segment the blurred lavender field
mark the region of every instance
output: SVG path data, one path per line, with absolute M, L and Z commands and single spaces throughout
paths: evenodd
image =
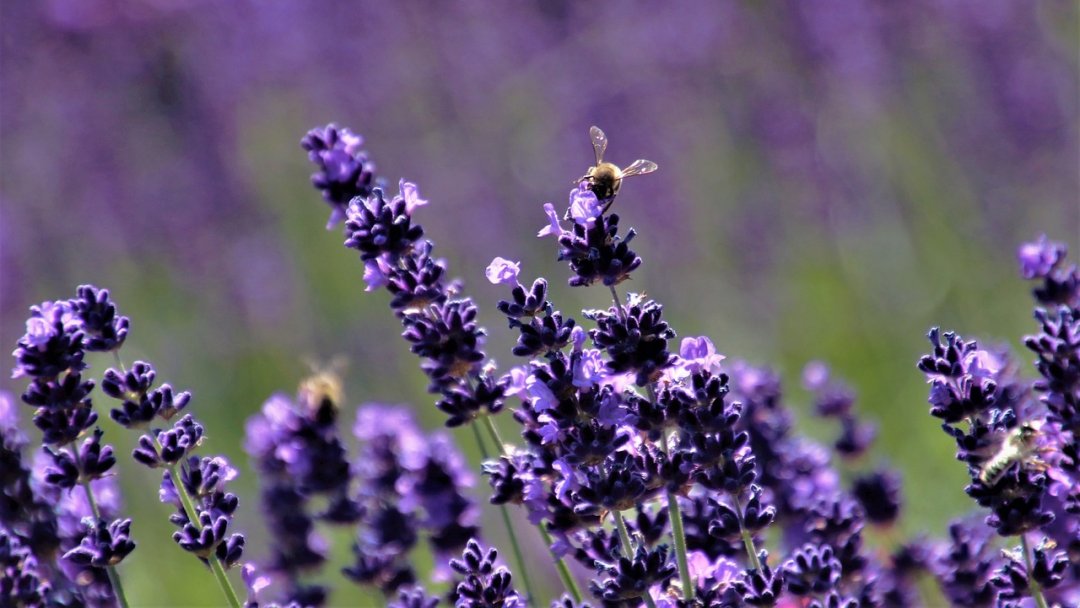
M 1075 2 L 960 1 L 776 3 L 697 2 L 671 7 L 625 4 L 602 13 L 575 3 L 357 3 L 58 0 L 16 0 L 0 6 L 3 41 L 0 78 L 0 343 L 14 346 L 30 304 L 70 295 L 80 282 L 108 287 L 132 323 L 129 352 L 144 353 L 176 384 L 195 393 L 193 407 L 208 428 L 210 448 L 244 465 L 242 424 L 274 390 L 291 391 L 307 370 L 303 357 L 348 358 L 348 401 L 411 402 L 431 427 L 440 421 L 381 297 L 362 297 L 361 262 L 324 228 L 326 212 L 309 185 L 310 167 L 297 142 L 307 129 L 333 120 L 361 132 L 382 176 L 414 180 L 431 204 L 421 212 L 430 235 L 480 304 L 491 334 L 488 350 L 508 362 L 513 338 L 493 306 L 501 291 L 483 281 L 483 269 L 496 254 L 522 261 L 526 276 L 566 276 L 535 232 L 545 222 L 540 204 L 563 197 L 592 160 L 586 129 L 596 123 L 609 134 L 609 159 L 624 165 L 641 156 L 658 162 L 660 172 L 627 183 L 617 202 L 645 263 L 631 286 L 663 302 L 672 325 L 687 335 L 710 334 L 724 354 L 776 366 L 797 403 L 807 403 L 797 379 L 808 360 L 826 360 L 860 392 L 860 409 L 882 425 L 875 457 L 905 471 L 905 529 L 942 533 L 946 518 L 969 508 L 953 446 L 926 414 L 924 379 L 914 367 L 928 327 L 938 324 L 992 342 L 1034 332 L 1026 286 L 1016 274 L 1015 247 L 1041 233 L 1080 247 L 1079 16 Z M 150 475 L 124 458 L 121 480 L 140 547 L 174 551 Z M 188 589 L 193 563 L 165 569 L 140 558 L 126 565 L 134 603 L 156 590 L 213 602 L 217 591 Z M 553 297 L 565 311 L 604 305 L 603 290 L 571 290 L 555 282 Z M 250 556 L 260 556 L 258 511 L 245 508 L 239 526 L 250 532 Z M 256 486 L 247 467 L 237 491 L 253 507 Z M 132 438 L 120 433 L 111 438 L 126 453 Z M 21 390 L 5 377 L 0 388 Z

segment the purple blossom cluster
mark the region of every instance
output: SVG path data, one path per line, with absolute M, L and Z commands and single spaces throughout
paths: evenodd
M 325 600 L 327 591 L 323 586 L 303 583 L 299 574 L 316 569 L 326 561 L 327 542 L 315 531 L 316 520 L 343 525 L 353 524 L 359 520 L 362 511 L 350 492 L 352 474 L 345 447 L 336 426 L 341 397 L 335 377 L 326 372 L 313 376 L 302 383 L 295 399 L 282 394 L 274 395 L 263 404 L 261 412 L 249 419 L 245 430 L 246 440 L 245 447 L 259 472 L 263 513 L 269 530 L 270 554 L 266 567 L 283 585 L 284 604 L 293 601 L 303 605 L 321 605 Z
M 585 184 L 571 192 L 569 207 L 561 220 L 552 205 L 544 207 L 550 223 L 539 234 L 558 238 L 560 259 L 569 261 L 571 286 L 585 286 L 600 278 L 616 298 L 608 309 L 583 311 L 589 330 L 555 309 L 546 279 L 520 285 L 517 265 L 498 258 L 488 270 L 489 280 L 511 286 L 511 298 L 498 304 L 519 337 L 514 353 L 529 360 L 514 372 L 509 393 L 522 399 L 514 417 L 522 426 L 523 450 L 486 465 L 496 501 L 523 504 L 532 519 L 555 533 L 557 554 L 571 556 L 596 573 L 588 588 L 604 606 L 665 605 L 885 605 L 885 598 L 912 595 L 911 578 L 864 549 L 861 534 L 866 524 L 889 525 L 899 516 L 899 478 L 887 470 L 862 475 L 845 491 L 824 447 L 791 432 L 792 413 L 782 404 L 779 383 L 771 372 L 741 363 L 727 366 L 709 337 L 683 338 L 677 354 L 668 348 L 675 336 L 659 302 L 634 292 L 618 299 L 615 289 L 641 263 L 638 257 L 618 272 L 592 277 L 568 245 L 593 225 L 606 225 L 605 236 L 577 250 L 584 261 L 620 258 L 632 231 L 620 239 L 614 220 L 581 209 L 602 210 Z M 852 392 L 831 379 L 821 364 L 807 368 L 808 385 L 817 396 L 817 412 L 842 422 L 836 452 L 851 459 L 868 449 L 874 430 L 854 417 Z M 771 532 L 781 534 L 784 558 L 771 560 L 763 539 Z
M 931 414 L 942 419 L 973 479 L 966 492 L 990 512 L 983 526 L 971 518 L 954 522 L 945 541 L 918 539 L 894 545 L 891 553 L 870 550 L 863 541 L 866 526 L 890 530 L 903 514 L 900 475 L 886 467 L 863 469 L 844 482 L 839 470 L 857 471 L 878 430 L 855 413 L 855 393 L 819 362 L 809 364 L 802 375 L 816 413 L 840 427 L 831 449 L 797 434 L 775 373 L 740 362 L 727 363 L 708 337 L 684 338 L 674 352 L 675 331 L 664 318 L 662 304 L 642 294 L 617 292 L 643 261 L 629 246 L 635 231 L 620 234 L 619 219 L 585 182 L 571 191 L 565 212 L 545 204 L 547 223 L 537 235 L 557 240 L 557 258 L 568 263 L 572 288 L 602 283 L 613 296 L 609 308 L 581 311 L 584 324 L 555 308 L 546 278 L 520 283 L 521 263 L 497 257 L 485 271 L 490 283 L 509 287 L 509 297 L 497 306 L 518 338 L 511 352 L 525 362 L 494 381 L 501 395 L 521 402 L 513 412 L 523 443 L 485 460 L 493 505 L 520 505 L 549 542 L 555 564 L 571 558 L 593 573 L 587 588 L 603 606 L 923 606 L 917 583 L 922 575 L 932 576 L 948 602 L 964 606 L 1075 605 L 1075 569 L 1068 557 L 1077 547 L 1076 439 L 1080 335 L 1076 268 L 1064 266 L 1064 248 L 1045 239 L 1020 249 L 1024 277 L 1042 281 L 1033 291 L 1042 308 L 1036 315 L 1044 332 L 1027 340 L 1044 380 L 1025 384 L 1003 350 L 987 351 L 952 334 L 930 333 L 934 351 L 918 363 L 931 382 Z M 455 298 L 461 285 L 445 281 L 445 264 L 431 260 L 432 245 L 413 216 L 415 187 L 402 181 L 401 194 L 388 202 L 380 191 L 350 201 L 345 246 L 360 250 L 369 290 L 386 286 L 410 342 L 452 427 L 482 421 L 503 408 L 476 407 L 482 378 L 496 378 L 494 362 L 485 360 L 473 302 Z M 535 605 L 537 597 L 512 591 L 510 576 L 485 565 L 478 545 L 469 545 L 464 558 L 450 563 L 464 578 L 450 595 L 457 606 Z M 437 600 L 403 583 L 398 605 L 434 606 Z M 551 605 L 568 607 L 586 605 L 574 581 L 565 576 L 568 594 Z M 990 540 L 993 535 L 1020 536 L 1021 546 L 998 554 Z
M 1080 317 L 1080 278 L 1075 265 L 1066 263 L 1066 246 L 1043 237 L 1018 249 L 1022 277 L 1032 281 L 1039 333 L 1024 338 L 1025 346 L 1036 355 L 1035 367 L 1041 377 L 1033 382 L 1020 377 L 1019 366 L 1003 348 L 980 348 L 978 343 L 935 328 L 929 333 L 933 351 L 920 359 L 919 366 L 930 383 L 931 415 L 942 420 L 942 428 L 957 442 L 957 459 L 965 463 L 972 482 L 964 490 L 979 506 L 990 510 L 983 528 L 975 522 L 957 523 L 950 531 L 955 549 L 951 557 L 958 572 L 944 589 L 947 597 L 957 605 L 1017 605 L 1024 597 L 1035 596 L 1040 605 L 1076 605 L 1080 600 L 1080 570 L 1076 565 L 1080 549 Z M 991 533 L 1021 544 L 998 555 L 984 550 Z
M 228 487 L 239 472 L 223 457 L 197 454 L 207 431 L 188 410 L 192 395 L 157 381 L 155 366 L 142 360 L 125 367 L 120 354 L 131 327 L 106 290 L 82 285 L 74 298 L 34 305 L 15 351 L 14 376 L 30 378 L 21 400 L 32 408 L 42 447 L 29 462 L 12 398 L 0 392 L 0 606 L 127 606 L 118 567 L 133 550 L 132 520 L 121 518 L 113 454 L 91 399 L 95 386 L 114 401 L 111 422 L 140 433 L 131 459 L 162 474 L 158 498 L 172 509 L 173 541 L 207 567 L 233 608 L 303 608 L 327 605 L 333 590 L 322 575 L 332 553 L 323 526 L 348 526 L 354 558 L 339 571 L 397 608 L 511 608 L 541 605 L 520 541 L 536 533 L 566 592 L 552 607 L 707 607 L 848 608 L 934 605 L 919 583 L 928 577 L 951 606 L 1012 608 L 1080 606 L 1080 270 L 1066 262 L 1066 247 L 1043 237 L 1020 248 L 1021 275 L 1035 283 L 1037 333 L 1024 339 L 1040 377 L 1024 381 L 1014 356 L 936 328 L 930 331 L 932 351 L 917 362 L 930 384 L 929 402 L 970 476 L 965 492 L 987 513 L 953 521 L 942 540 L 895 538 L 904 509 L 899 473 L 866 461 L 878 429 L 857 413 L 855 392 L 819 361 L 808 364 L 802 374 L 815 414 L 838 428 L 829 446 L 800 435 L 776 372 L 723 356 L 708 336 L 678 338 L 658 299 L 620 290 L 644 261 L 630 246 L 636 231 L 621 229 L 613 195 L 600 201 L 587 180 L 570 190 L 566 211 L 544 204 L 547 221 L 537 236 L 556 240 L 556 259 L 567 263 L 569 287 L 604 286 L 612 303 L 574 316 L 558 309 L 547 278 L 521 282 L 522 264 L 500 256 L 487 267 L 487 280 L 509 291 L 496 307 L 517 337 L 510 350 L 518 364 L 502 373 L 487 353 L 477 305 L 447 273 L 415 212 L 427 204 L 414 184 L 401 180 L 397 196 L 387 197 L 357 134 L 331 125 L 311 131 L 301 142 L 317 169 L 311 180 L 332 208 L 328 229 L 343 223 L 345 247 L 359 251 L 367 290 L 384 289 L 447 427 L 473 431 L 493 504 L 501 511 L 514 564 L 503 562 L 498 549 L 482 544 L 481 510 L 469 494 L 476 479 L 447 433 L 424 433 L 405 407 L 370 404 L 359 407 L 350 438 L 337 427 L 346 402 L 339 372 L 319 369 L 301 382 L 295 395 L 274 394 L 247 423 L 245 447 L 258 473 L 268 552 L 261 566 L 244 560 L 245 536 L 232 531 L 240 500 Z M 95 382 L 86 372 L 95 353 L 111 353 L 116 363 Z M 503 442 L 493 418 L 507 408 L 516 430 L 514 442 Z M 228 575 L 235 567 L 248 590 L 242 605 Z M 430 572 L 416 567 L 418 548 L 432 557 Z M 515 524 L 508 509 L 516 507 L 536 531 Z
M 349 455 L 336 424 L 342 401 L 341 379 L 325 371 L 303 380 L 296 397 L 274 394 L 246 424 L 246 447 L 260 472 L 263 511 L 269 534 L 270 554 L 261 573 L 250 563 L 244 575 L 249 587 L 249 606 L 321 606 L 327 602 L 331 588 L 311 581 L 328 560 L 329 544 L 317 529 L 321 523 L 355 528 L 354 563 L 341 569 L 346 578 L 374 588 L 391 598 L 417 584 L 420 578 L 410 562 L 410 553 L 424 535 L 437 562 L 435 581 L 449 578 L 449 559 L 460 555 L 469 540 L 479 535 L 478 510 L 467 492 L 474 482 L 455 446 L 444 435 L 423 433 L 404 407 L 369 404 L 359 408 L 352 434 L 361 444 L 354 458 Z M 273 584 L 278 601 L 264 600 Z
M 150 363 L 138 361 L 126 370 L 118 354 L 127 337 L 130 321 L 119 313 L 107 290 L 81 285 L 73 299 L 47 302 L 32 307 L 25 334 L 17 343 L 13 376 L 32 378 L 21 400 L 35 409 L 33 420 L 42 435 L 42 451 L 30 468 L 23 464 L 21 451 L 28 441 L 18 429 L 8 400 L 3 399 L 3 407 L 4 507 L 0 524 L 14 557 L 29 549 L 33 560 L 27 568 L 39 585 L 31 602 L 28 577 L 16 583 L 11 593 L 19 593 L 18 605 L 60 604 L 127 607 L 117 567 L 136 546 L 131 537 L 131 519 L 118 519 L 119 497 L 113 472 L 116 461 L 113 448 L 102 441 L 104 434 L 91 398 L 96 382 L 84 376 L 88 353 L 112 352 L 118 367 L 107 369 L 100 380 L 102 393 L 120 403 L 109 414 L 117 425 L 141 432 L 132 459 L 150 468 L 164 469 L 159 498 L 176 509 L 169 519 L 177 527 L 173 541 L 224 577 L 224 570 L 239 563 L 245 542 L 243 535 L 227 533 L 239 501 L 225 486 L 237 473 L 223 457 L 201 458 L 193 454 L 202 441 L 204 429 L 189 413 L 182 416 L 168 429 L 150 427 L 155 420 L 170 421 L 186 408 L 192 395 L 176 391 L 168 384 L 155 385 L 156 371 Z
M 635 232 L 620 234 L 618 217 L 584 183 L 571 191 L 566 212 L 544 205 L 548 221 L 538 235 L 556 239 L 558 259 L 568 262 L 571 287 L 604 284 L 614 297 L 608 309 L 582 311 L 586 326 L 555 308 L 546 278 L 522 285 L 520 263 L 497 257 L 485 272 L 490 282 L 508 286 L 510 295 L 497 306 L 518 338 L 511 352 L 525 362 L 499 377 L 481 349 L 484 333 L 476 324 L 476 304 L 459 296 L 461 285 L 445 278 L 446 264 L 431 257 L 433 247 L 412 212 L 420 205 L 415 186 L 402 181 L 399 195 L 388 201 L 379 189 L 349 202 L 344 244 L 361 252 L 368 289 L 386 288 L 413 352 L 419 355 L 449 426 L 489 424 L 508 396 L 521 402 L 512 417 L 521 427 L 521 446 L 504 445 L 482 465 L 491 487 L 493 505 L 520 505 L 547 540 L 556 566 L 570 558 L 594 573 L 587 587 L 600 606 L 909 606 L 920 604 L 916 583 L 921 574 L 932 574 L 947 588 L 951 569 L 942 566 L 944 545 L 920 539 L 898 545 L 890 556 L 868 550 L 863 541 L 866 525 L 890 529 L 901 516 L 901 483 L 895 471 L 879 467 L 856 474 L 843 484 L 832 452 L 853 468 L 872 445 L 877 429 L 856 415 L 854 393 L 818 362 L 806 367 L 803 384 L 814 395 L 816 412 L 840 427 L 832 450 L 793 432 L 793 420 L 775 373 L 740 362 L 728 365 L 708 337 L 685 338 L 674 352 L 675 331 L 664 318 L 662 304 L 639 293 L 618 294 L 618 289 L 643 262 L 628 246 Z M 450 563 L 463 576 L 450 596 L 457 606 L 535 604 L 538 598 L 517 593 L 491 567 L 484 586 L 467 582 L 482 566 L 478 546 L 469 545 L 465 559 Z M 389 578 L 400 587 L 398 605 L 434 606 L 436 600 L 406 581 L 396 563 Z M 567 595 L 552 605 L 579 606 L 586 600 L 567 574 Z M 499 395 L 480 398 L 486 385 Z M 957 527 L 955 533 L 961 543 L 967 528 Z
M 31 316 L 13 354 L 16 362 L 12 377 L 30 377 L 30 383 L 20 399 L 34 410 L 33 423 L 42 433 L 41 461 L 29 468 L 22 464 L 21 448 L 28 442 L 15 425 L 15 412 L 5 416 L 5 459 L 9 461 L 4 483 L 7 506 L 3 512 L 5 533 L 23 536 L 11 542 L 33 550 L 36 562 L 42 565 L 39 596 L 49 602 L 53 592 L 95 605 L 123 602 L 123 593 L 116 579 L 114 567 L 136 548 L 130 537 L 131 520 L 115 518 L 116 510 L 96 501 L 95 494 L 117 462 L 112 447 L 102 441 L 104 434 L 90 396 L 96 383 L 85 376 L 87 353 L 116 351 L 125 341 L 130 320 L 119 315 L 107 292 L 90 286 L 80 286 L 74 299 L 45 302 L 30 309 Z M 63 507 L 63 514 L 53 506 L 59 502 Z

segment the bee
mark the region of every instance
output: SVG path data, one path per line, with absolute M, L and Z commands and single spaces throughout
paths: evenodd
M 607 138 L 603 131 L 597 126 L 591 126 L 590 131 L 590 137 L 595 156 L 595 165 L 589 168 L 586 174 L 574 183 L 588 182 L 589 188 L 596 196 L 599 201 L 606 202 L 604 213 L 610 207 L 619 191 L 623 178 L 639 175 L 644 175 L 655 171 L 659 168 L 656 163 L 642 159 L 637 160 L 623 170 L 613 163 L 602 161 L 608 143 Z
M 344 359 L 336 358 L 328 364 L 321 364 L 314 362 L 308 362 L 312 373 L 300 381 L 296 395 L 300 406 L 317 420 L 328 423 L 333 421 L 344 397 L 342 374 L 345 366 Z
M 984 485 L 992 486 L 1001 481 L 1014 464 L 1030 465 L 1037 469 L 1046 468 L 1046 464 L 1038 459 L 1038 455 L 1046 451 L 1038 446 L 1036 441 L 1038 437 L 1041 423 L 1026 422 L 1013 429 L 1007 435 L 997 453 L 985 462 L 977 477 Z

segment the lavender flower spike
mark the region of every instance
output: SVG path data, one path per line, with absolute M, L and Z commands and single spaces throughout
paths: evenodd
M 346 128 L 338 128 L 333 123 L 324 127 L 313 129 L 306 134 L 301 141 L 301 146 L 308 152 L 308 156 L 318 169 L 311 177 L 313 185 L 321 191 L 326 202 L 331 208 L 331 214 L 327 224 L 327 230 L 345 220 L 347 206 L 354 197 L 367 198 L 376 184 L 374 176 L 375 166 L 362 149 L 363 139 Z

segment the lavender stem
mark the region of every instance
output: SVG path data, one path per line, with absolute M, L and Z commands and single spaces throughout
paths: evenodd
M 752 566 L 757 572 L 762 572 L 762 566 L 758 557 L 756 547 L 750 531 L 747 530 L 742 520 L 743 514 L 743 507 L 737 495 L 732 494 L 732 499 L 739 518 L 741 536 Z
M 694 587 L 689 570 L 685 533 L 681 513 L 676 493 L 668 489 L 666 494 L 669 517 L 671 522 L 672 534 L 683 594 L 683 598 L 688 601 L 694 597 Z M 665 454 L 670 454 L 667 434 L 665 432 L 662 436 L 662 447 Z M 650 396 L 652 391 L 650 387 Z
M 1023 554 L 1028 573 L 1028 580 L 1029 590 L 1038 608 L 1048 608 L 1048 605 L 1042 593 L 1040 585 L 1033 575 L 1033 565 L 1031 559 L 1031 552 L 1026 534 L 1022 533 L 1018 536 L 1020 536 Z
M 202 530 L 197 511 L 193 502 L 176 469 L 176 464 L 168 466 L 168 471 L 173 484 L 180 499 L 184 510 L 189 520 L 198 530 Z M 207 559 L 211 569 L 231 608 L 241 608 L 242 605 L 221 563 L 215 555 L 211 554 Z M 160 451 L 162 447 L 155 434 L 149 434 L 153 438 L 155 449 Z
M 128 608 L 128 604 L 125 593 L 122 586 L 120 578 L 113 565 L 105 566 L 106 572 L 108 577 L 118 604 L 122 608 Z M 95 525 L 102 521 L 101 512 L 95 499 L 90 480 L 82 481 L 87 501 L 95 520 Z M 82 465 L 80 461 L 79 451 L 74 440 L 71 444 L 71 451 L 77 466 L 82 471 Z
M 537 597 L 528 574 L 528 569 L 506 506 L 506 504 L 499 505 L 500 512 L 511 544 L 511 548 L 518 566 L 518 570 L 530 602 L 535 603 Z M 475 421 L 469 425 L 473 429 L 479 449 L 484 460 L 489 460 L 490 456 L 480 431 Z M 501 453 L 503 449 L 502 444 L 498 439 L 493 426 L 488 430 L 492 431 L 493 438 Z M 490 419 L 486 416 L 481 417 L 488 425 L 492 425 Z
M 615 519 L 616 525 L 625 556 L 630 560 L 634 553 L 629 533 L 620 511 L 614 509 L 612 513 Z M 656 605 L 647 589 L 641 597 L 648 608 L 656 608 Z
M 564 560 L 552 552 L 552 556 L 555 560 L 556 569 L 565 588 L 573 597 L 576 602 L 583 602 L 583 597 L 581 591 Z M 506 444 L 502 441 L 497 429 L 490 416 L 484 416 L 485 426 L 496 445 L 500 446 L 500 450 L 503 454 L 507 454 Z M 554 540 L 541 523 L 536 526 L 549 550 Z

